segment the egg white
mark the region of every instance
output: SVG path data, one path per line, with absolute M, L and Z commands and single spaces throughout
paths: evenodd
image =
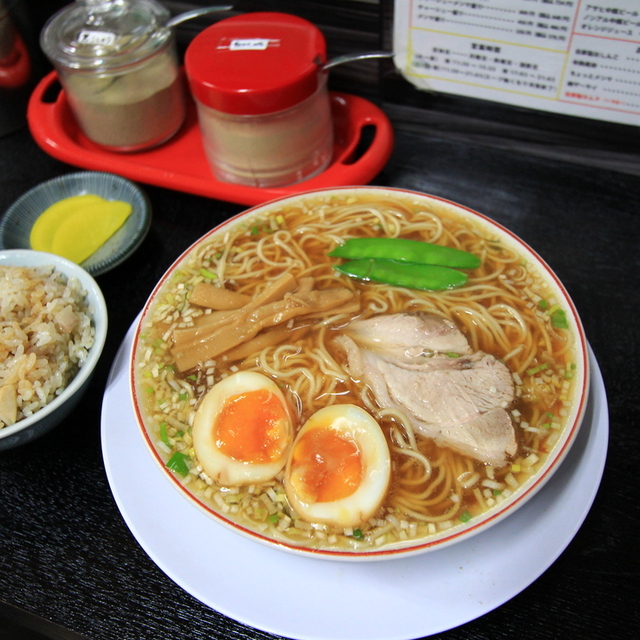
M 196 412 L 192 428 L 193 446 L 198 461 L 211 479 L 224 486 L 234 486 L 265 482 L 277 475 L 285 466 L 293 437 L 293 427 L 290 409 L 280 389 L 270 378 L 255 372 L 237 372 L 214 385 L 204 397 Z M 277 397 L 285 409 L 287 416 L 286 432 L 280 456 L 270 462 L 259 463 L 237 460 L 228 456 L 219 449 L 216 443 L 214 425 L 221 410 L 229 399 L 239 394 L 265 389 Z
M 285 488 L 287 497 L 291 506 L 302 519 L 307 521 L 334 525 L 346 528 L 360 525 L 375 514 L 384 499 L 389 485 L 391 470 L 390 452 L 384 435 L 379 425 L 369 413 L 354 405 L 330 405 L 314 413 L 300 430 L 291 449 L 285 475 Z M 359 449 L 363 470 L 362 478 L 359 486 L 354 493 L 344 498 L 330 502 L 311 502 L 304 494 L 304 488 L 299 486 L 292 463 L 293 454 L 297 441 L 312 429 L 329 428 L 346 438 L 353 440 Z

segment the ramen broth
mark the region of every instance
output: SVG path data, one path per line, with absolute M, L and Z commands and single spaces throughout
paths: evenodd
M 444 203 L 417 201 L 409 195 L 392 197 L 369 193 L 357 198 L 349 193 L 311 198 L 271 210 L 268 216 L 236 221 L 200 242 L 162 284 L 144 319 L 137 354 L 138 393 L 145 405 L 145 420 L 158 451 L 171 468 L 177 454 L 186 464 L 187 476 L 176 476 L 207 507 L 246 528 L 290 545 L 348 551 L 373 549 L 427 538 L 466 524 L 504 501 L 538 471 L 563 431 L 571 402 L 576 363 L 574 328 L 568 326 L 552 290 L 538 268 L 482 225 L 460 219 L 454 208 Z M 238 370 L 259 371 L 276 381 L 287 398 L 299 429 L 314 412 L 329 404 L 356 404 L 368 411 L 382 427 L 392 455 L 392 480 L 386 499 L 374 517 L 356 527 L 344 529 L 302 520 L 289 507 L 283 485 L 283 472 L 270 482 L 240 487 L 217 486 L 203 471 L 193 451 L 190 431 L 197 404 L 214 383 Z M 440 446 L 414 432 L 404 416 L 387 407 L 378 406 L 370 389 L 350 377 L 344 353 L 333 341 L 352 319 L 408 311 L 427 311 L 451 319 L 462 330 L 473 350 L 482 350 L 503 361 L 511 371 L 516 387 L 516 403 L 509 408 L 518 443 L 518 452 L 504 467 L 496 468 Z M 287 271 L 297 277 L 312 276 L 317 289 L 344 286 L 356 293 L 356 313 L 328 312 L 325 317 L 294 319 L 288 326 L 290 338 L 235 362 L 222 355 L 188 371 L 178 372 L 172 354 L 172 333 L 178 328 L 190 327 L 196 318 L 210 312 L 189 303 L 189 291 L 204 280 L 251 297 Z M 332 269 L 340 261 L 326 256 L 339 243 L 353 237 L 397 237 L 421 240 L 458 248 L 480 256 L 482 263 L 464 287 L 445 291 L 419 291 L 352 280 Z

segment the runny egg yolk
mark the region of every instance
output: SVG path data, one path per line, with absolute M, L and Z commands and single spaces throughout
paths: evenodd
M 287 499 L 296 516 L 308 522 L 327 524 L 345 528 L 359 526 L 373 516 L 382 504 L 389 485 L 391 465 L 389 449 L 382 428 L 369 413 L 355 404 L 328 405 L 315 412 L 299 430 L 289 454 L 284 481 Z
M 235 486 L 260 483 L 271 480 L 283 469 L 288 458 L 293 440 L 293 425 L 291 413 L 283 393 L 273 380 L 257 372 L 239 371 L 216 383 L 203 398 L 194 417 L 192 430 L 193 446 L 196 457 L 203 470 L 212 480 L 226 486 Z
M 271 462 L 282 455 L 287 445 L 287 428 L 288 416 L 279 398 L 266 389 L 258 389 L 239 394 L 229 398 L 219 413 L 214 428 L 216 445 L 223 454 L 235 460 L 252 463 L 260 463 Z
M 355 493 L 361 483 L 363 468 L 360 452 L 355 441 L 328 428 L 320 428 L 306 432 L 296 443 L 292 453 L 292 470 L 297 479 L 299 492 L 304 494 L 308 502 L 333 502 L 347 497 Z

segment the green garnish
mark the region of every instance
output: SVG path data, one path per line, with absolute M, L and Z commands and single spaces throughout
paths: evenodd
M 364 539 L 364 535 L 361 529 L 355 529 L 353 532 L 352 537 L 358 540 L 362 540 Z
M 351 259 L 374 258 L 429 265 L 436 265 L 456 268 L 471 269 L 479 267 L 481 262 L 478 256 L 465 251 L 422 241 L 394 238 L 356 238 L 347 240 L 344 244 L 340 245 L 328 254 L 330 256 Z
M 258 235 L 259 231 L 259 227 L 256 225 L 254 225 L 251 230 L 251 234 L 254 235 Z
M 215 279 L 217 278 L 217 274 L 207 269 L 203 268 L 202 267 L 199 271 L 199 272 L 202 276 L 208 279 Z
M 547 369 L 548 367 L 548 363 L 544 363 L 534 367 L 527 369 L 527 374 L 530 375 L 534 375 L 539 372 Z
M 557 309 L 551 313 L 551 320 L 552 324 L 555 328 L 562 329 L 568 329 L 569 327 L 565 311 L 561 309 Z
M 278 513 L 272 513 L 274 514 L 270 514 L 267 519 L 269 523 L 273 524 L 277 524 L 279 520 L 279 516 Z
M 540 299 L 538 303 L 538 305 L 541 310 L 544 310 L 548 309 L 549 305 L 548 301 L 544 299 Z
M 328 255 L 332 257 L 347 258 L 346 262 L 334 267 L 340 272 L 357 279 L 417 289 L 434 291 L 459 287 L 467 282 L 467 275 L 455 269 L 474 269 L 480 266 L 481 262 L 478 256 L 462 250 L 421 241 L 396 238 L 357 238 L 348 240 L 331 251 Z
M 339 271 L 347 275 L 358 279 L 424 290 L 436 290 L 449 289 L 461 286 L 467 282 L 467 275 L 463 273 L 447 267 L 432 265 L 420 264 L 381 259 L 372 259 L 366 258 L 348 261 L 335 267 Z
M 459 516 L 459 520 L 464 523 L 465 523 L 469 522 L 472 518 L 471 514 L 467 511 L 466 510 Z
M 170 443 L 167 431 L 167 423 L 163 421 L 159 426 L 160 438 L 163 443 L 168 446 L 170 446 Z
M 186 477 L 189 473 L 189 467 L 187 463 L 189 459 L 189 456 L 181 452 L 175 452 L 167 462 L 166 465 L 167 468 L 177 473 L 183 477 Z

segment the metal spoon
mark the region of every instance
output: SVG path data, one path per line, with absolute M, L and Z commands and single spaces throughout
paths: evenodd
M 347 54 L 335 57 L 327 62 L 322 66 L 322 70 L 327 70 L 341 64 L 363 59 L 384 58 L 391 58 L 395 55 L 394 52 L 380 51 L 373 51 L 369 52 L 364 52 L 352 54 Z
M 184 12 L 173 17 L 168 20 L 165 26 L 169 28 L 173 27 L 186 21 L 200 16 L 215 12 L 226 11 L 233 9 L 233 5 L 228 5 L 226 6 L 216 6 L 199 8 Z

